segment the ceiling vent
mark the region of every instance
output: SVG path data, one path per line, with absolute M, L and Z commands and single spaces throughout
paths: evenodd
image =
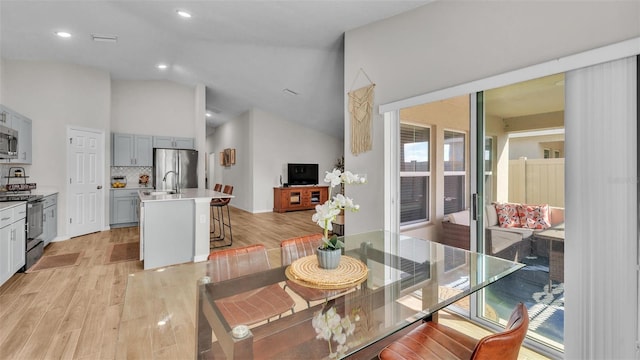
M 113 35 L 107 35 L 95 34 L 90 35 L 92 36 L 93 41 L 98 42 L 105 42 L 116 43 L 117 41 L 117 36 Z
M 283 89 L 282 91 L 286 94 L 294 96 L 298 96 L 299 94 L 299 93 L 287 88 Z

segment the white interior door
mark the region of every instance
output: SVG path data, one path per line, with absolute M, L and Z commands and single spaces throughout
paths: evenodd
M 68 201 L 69 235 L 73 237 L 102 230 L 104 218 L 104 189 L 104 133 L 99 130 L 68 128 L 68 148 L 67 153 L 68 175 Z

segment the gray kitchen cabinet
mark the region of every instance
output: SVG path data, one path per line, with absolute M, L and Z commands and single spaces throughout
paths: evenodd
M 26 237 L 25 228 L 26 220 L 25 216 L 26 212 L 26 204 L 22 204 L 14 207 L 6 208 L 0 211 L 0 286 L 25 265 L 26 255 Z
M 52 194 L 44 197 L 43 210 L 43 233 L 42 237 L 44 242 L 44 246 L 47 246 L 57 235 L 57 194 Z
M 152 152 L 152 136 L 146 135 L 126 134 L 112 133 L 112 166 L 153 166 Z
M 15 112 L 8 108 L 2 105 L 0 105 L 0 125 L 11 128 L 13 128 L 12 123 L 13 125 L 13 119 L 15 115 Z
M 195 149 L 195 139 L 193 138 L 172 137 L 168 136 L 153 136 L 153 148 L 164 148 L 187 149 Z
M 12 125 L 13 129 L 18 130 L 18 158 L 14 159 L 11 159 L 11 163 L 28 164 L 32 163 L 32 120 L 22 115 L 16 114 L 13 119 Z
M 135 226 L 138 222 L 139 214 L 139 198 L 137 190 L 125 189 L 112 189 L 110 199 L 110 223 L 111 227 Z
M 15 159 L 1 159 L 0 163 L 7 163 L 30 164 L 32 163 L 32 120 L 12 110 L 5 106 L 0 105 L 0 125 L 5 126 L 18 131 L 18 149 L 17 147 L 18 157 Z

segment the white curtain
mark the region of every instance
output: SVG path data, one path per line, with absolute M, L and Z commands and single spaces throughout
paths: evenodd
M 566 190 L 565 291 L 565 359 L 638 359 L 638 351 L 636 343 L 639 339 L 638 260 L 639 225 L 638 210 L 638 180 L 637 57 L 627 58 L 568 72 L 566 76 L 565 114 Z

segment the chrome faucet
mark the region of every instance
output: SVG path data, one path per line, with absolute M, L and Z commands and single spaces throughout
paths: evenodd
M 174 189 L 176 193 L 180 193 L 179 178 L 179 174 L 175 171 L 172 170 L 165 173 L 162 181 L 166 183 L 166 179 L 169 174 L 172 173 L 173 173 L 176 181 L 175 189 Z

